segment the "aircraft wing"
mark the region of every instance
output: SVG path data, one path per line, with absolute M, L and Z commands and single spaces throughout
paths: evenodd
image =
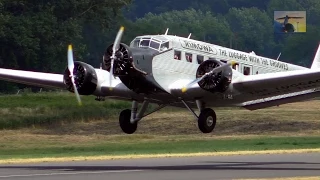
M 293 93 L 316 88 L 320 87 L 320 69 L 309 69 L 307 70 L 301 70 L 282 72 L 262 74 L 257 75 L 245 76 L 240 76 L 236 79 L 234 79 L 232 84 L 234 89 L 235 90 L 244 95 L 252 96 L 252 97 L 257 99 L 269 97 L 286 94 Z
M 233 94 L 232 100 L 227 100 L 222 98 L 220 93 L 213 93 L 204 90 L 196 83 L 189 87 L 186 92 L 183 92 L 184 88 L 194 80 L 186 79 L 176 81 L 169 85 L 168 92 L 176 96 L 186 99 L 203 98 L 206 102 L 212 106 L 230 106 L 230 104 L 237 106 L 241 106 L 251 110 L 292 102 L 310 99 L 320 95 L 320 73 L 320 69 L 308 69 L 304 70 L 300 70 L 283 72 L 270 73 L 246 76 L 236 71 L 233 72 L 234 76 L 228 90 L 225 95 Z
M 255 110 L 269 107 L 276 106 L 283 104 L 289 103 L 306 100 L 314 98 L 320 96 L 320 89 L 316 88 L 317 89 L 312 89 L 299 92 L 286 94 L 272 97 L 254 100 L 245 102 L 241 104 L 241 106 L 249 110 Z
M 0 80 L 2 80 L 14 82 L 42 87 L 59 88 L 63 88 L 65 89 L 66 87 L 63 81 L 63 75 L 61 74 L 46 73 L 18 70 L 6 69 L 0 68 Z

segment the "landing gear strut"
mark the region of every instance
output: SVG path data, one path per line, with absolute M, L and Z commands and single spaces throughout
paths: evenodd
M 133 134 L 137 129 L 138 121 L 139 121 L 144 117 L 153 113 L 161 109 L 167 105 L 165 104 L 159 105 L 159 106 L 150 112 L 145 114 L 147 108 L 149 104 L 149 103 L 148 99 L 144 100 L 138 112 L 138 102 L 136 101 L 132 101 L 132 107 L 130 111 L 130 109 L 126 109 L 121 112 L 119 118 L 119 123 L 122 130 L 124 132 L 128 134 Z M 198 127 L 202 133 L 208 133 L 212 132 L 215 127 L 216 123 L 216 116 L 215 112 L 211 109 L 209 108 L 205 108 L 204 104 L 201 101 L 197 100 L 196 103 L 200 112 L 199 116 L 195 113 L 183 99 L 181 99 L 181 102 L 185 105 L 188 110 L 190 110 L 197 119 L 198 123 Z
M 160 105 L 152 111 L 146 114 L 145 113 L 147 108 L 149 104 L 149 102 L 148 100 L 144 100 L 140 109 L 138 113 L 137 109 L 138 111 L 138 103 L 137 101 L 133 101 L 131 111 L 130 109 L 126 109 L 121 112 L 119 118 L 119 123 L 122 130 L 124 132 L 128 134 L 132 134 L 137 130 L 137 126 L 138 122 L 139 121 L 144 117 L 153 113 L 165 107 L 167 105 Z
M 193 114 L 197 119 L 198 123 L 198 127 L 200 131 L 204 133 L 208 133 L 212 132 L 215 127 L 216 123 L 216 115 L 214 111 L 210 108 L 204 108 L 204 104 L 200 102 L 202 101 L 197 100 L 196 103 L 200 112 L 199 116 L 195 113 L 193 109 L 191 109 L 187 103 L 183 100 L 181 98 L 182 103 L 186 106 L 187 109 L 193 113 Z

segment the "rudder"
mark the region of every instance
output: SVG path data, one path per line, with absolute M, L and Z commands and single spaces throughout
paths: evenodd
M 320 43 L 319 45 L 316 53 L 312 64 L 311 69 L 320 69 Z

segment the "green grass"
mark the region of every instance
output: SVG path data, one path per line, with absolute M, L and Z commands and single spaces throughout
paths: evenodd
M 217 139 L 195 140 L 177 140 L 138 142 L 140 141 L 128 142 L 100 142 L 100 144 L 83 143 L 61 146 L 57 145 L 49 147 L 47 146 L 42 147 L 40 146 L 32 146 L 21 148 L 12 148 L 0 147 L 0 159 L 25 158 L 61 157 L 65 157 L 111 155 L 140 154 L 159 154 L 182 153 L 211 152 L 221 152 L 236 151 L 249 150 L 253 151 L 260 150 L 295 149 L 319 148 L 320 144 L 319 137 L 258 137 L 260 138 L 244 139 L 235 138 L 229 139 Z
M 207 134 L 200 133 L 193 116 L 186 110 L 168 107 L 143 119 L 140 123 L 135 135 L 124 135 L 118 125 L 118 115 L 121 110 L 132 107 L 129 102 L 107 99 L 103 102 L 96 102 L 93 96 L 82 96 L 83 106 L 79 107 L 73 94 L 64 92 L 56 93 L 31 93 L 15 95 L 0 96 L 0 153 L 0 160 L 22 158 L 60 157 L 81 156 L 118 155 L 135 154 L 160 154 L 181 153 L 214 152 L 249 150 L 253 151 L 258 150 L 295 149 L 320 148 L 320 120 L 320 100 L 291 104 L 254 111 L 237 108 L 215 108 L 218 118 L 216 127 L 213 133 Z
M 103 117 L 106 119 L 117 116 L 121 109 L 124 109 L 130 107 L 130 102 L 107 100 L 104 102 L 97 102 L 94 100 L 95 96 L 82 96 L 83 106 L 78 106 L 74 95 L 70 93 L 27 93 L 29 94 L 0 96 L 0 129 L 14 129 L 24 127 L 28 127 L 55 124 L 64 121 L 86 121 Z

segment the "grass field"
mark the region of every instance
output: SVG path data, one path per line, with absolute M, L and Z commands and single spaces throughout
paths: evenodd
M 98 135 L 84 136 L 66 135 L 62 136 L 50 135 L 40 135 L 34 136 L 26 134 L 20 134 L 18 135 L 12 135 L 1 140 L 0 159 L 31 158 L 56 157 L 98 156 L 107 155 L 121 155 L 134 154 L 138 155 L 145 154 L 165 154 L 210 152 L 253 151 L 287 149 L 311 149 L 320 147 L 319 136 L 289 137 L 272 137 L 264 136 L 233 138 L 228 137 L 220 138 L 217 137 L 213 138 L 204 137 L 206 138 L 187 136 L 161 136 L 131 135 L 130 137 L 118 136 L 104 136 Z
M 123 109 L 130 107 L 130 102 L 107 100 L 103 102 L 96 102 L 93 97 L 82 97 L 85 106 L 78 107 L 72 94 L 60 93 L 39 93 L 37 94 L 28 94 L 4 96 L 0 96 L 0 145 L 0 159 L 30 158 L 45 157 L 88 156 L 107 155 L 177 153 L 234 151 L 255 150 L 288 149 L 320 148 L 320 100 L 295 103 L 254 111 L 237 108 L 220 108 L 216 109 L 218 120 L 216 128 L 213 133 L 203 134 L 198 130 L 196 121 L 188 110 L 173 108 L 166 108 L 147 117 L 139 123 L 138 129 L 135 135 L 126 135 L 122 133 L 118 124 L 118 113 Z

